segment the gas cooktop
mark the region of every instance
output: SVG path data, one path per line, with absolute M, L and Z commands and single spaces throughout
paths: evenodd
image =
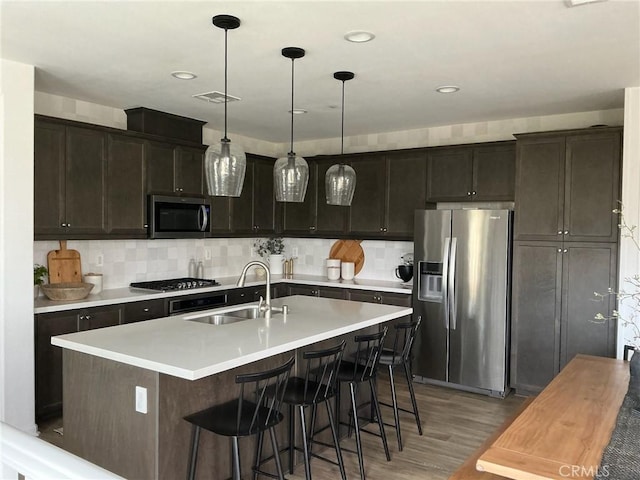
M 221 284 L 213 280 L 187 277 L 183 278 L 162 280 L 143 282 L 133 282 L 130 284 L 130 288 L 135 289 L 167 292 L 168 291 L 186 290 L 216 286 Z

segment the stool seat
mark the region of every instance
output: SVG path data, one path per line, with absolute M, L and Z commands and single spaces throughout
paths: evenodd
M 217 434 L 225 436 L 229 436 L 244 437 L 254 435 L 281 422 L 284 418 L 282 413 L 271 411 L 269 407 L 259 406 L 254 403 L 246 401 L 242 403 L 242 411 L 239 416 L 239 402 L 235 399 L 223 404 L 217 405 L 184 417 L 185 420 L 202 428 Z
M 299 377 L 291 377 L 288 382 L 287 387 L 283 396 L 283 402 L 287 404 L 309 406 L 317 404 L 320 400 L 324 401 L 335 396 L 335 388 L 314 381 Z M 321 389 L 323 392 L 320 398 L 318 393 Z

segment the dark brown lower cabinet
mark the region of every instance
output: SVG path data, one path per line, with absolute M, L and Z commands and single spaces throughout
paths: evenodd
M 304 285 L 290 284 L 288 287 L 288 295 L 300 295 L 321 297 L 326 298 L 343 299 L 347 299 L 347 290 L 343 288 L 320 287 L 311 285 Z
M 611 295 L 599 300 L 593 292 L 606 294 L 609 288 L 616 289 L 617 244 L 607 243 L 527 242 L 521 241 L 514 244 L 512 312 L 511 358 L 511 386 L 519 393 L 530 394 L 540 392 L 576 354 L 584 354 L 611 357 L 615 356 L 615 324 L 612 320 L 602 323 L 593 319 L 599 313 L 609 317 L 615 307 L 615 298 Z
M 161 318 L 167 316 L 167 303 L 164 298 L 143 301 L 126 303 L 123 306 L 123 310 L 122 323 L 131 323 L 148 320 L 156 318 Z
M 51 337 L 86 330 L 116 325 L 120 323 L 121 312 L 120 306 L 116 306 L 98 307 L 63 312 L 39 314 L 35 316 L 35 370 L 36 420 L 40 420 L 61 415 L 62 411 L 62 348 L 51 345 Z

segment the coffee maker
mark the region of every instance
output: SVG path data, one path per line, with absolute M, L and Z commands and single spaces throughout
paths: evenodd
M 413 253 L 407 253 L 400 258 L 404 262 L 396 268 L 395 273 L 396 277 L 400 279 L 405 283 L 411 281 L 413 277 Z

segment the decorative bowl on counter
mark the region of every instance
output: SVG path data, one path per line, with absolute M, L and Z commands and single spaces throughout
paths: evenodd
M 40 287 L 43 292 L 50 300 L 59 301 L 67 301 L 83 299 L 87 297 L 94 286 L 94 285 L 90 283 L 75 282 L 71 283 L 43 284 Z

